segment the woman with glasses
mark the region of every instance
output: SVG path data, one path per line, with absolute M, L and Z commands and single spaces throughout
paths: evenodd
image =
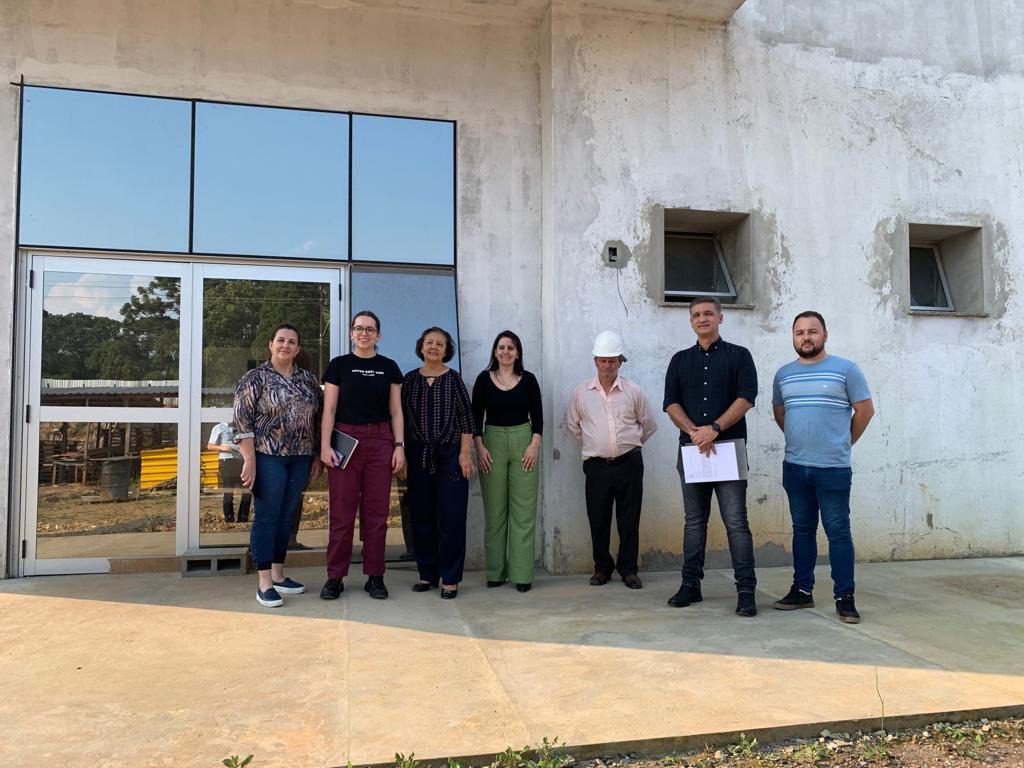
M 538 481 L 537 464 L 543 428 L 543 414 L 540 388 L 534 375 L 523 368 L 522 342 L 514 332 L 505 329 L 495 339 L 488 368 L 479 374 L 473 387 L 472 402 L 477 431 L 476 444 L 485 514 L 485 562 L 488 588 L 499 587 L 510 579 L 520 593 L 530 591 L 534 572 L 534 538 Z
M 386 538 L 392 475 L 405 467 L 403 415 L 400 392 L 402 378 L 400 370 L 393 360 L 377 353 L 377 345 L 381 335 L 381 324 L 375 313 L 365 310 L 355 314 L 350 327 L 352 352 L 332 359 L 324 374 L 324 406 L 321 424 L 321 460 L 328 469 L 329 493 L 329 532 L 327 558 L 327 579 L 320 593 L 321 599 L 337 599 L 343 591 L 351 560 L 356 516 L 360 517 L 363 571 L 367 578 L 364 588 L 371 598 L 386 599 L 389 593 L 384 583 Z M 337 430 L 359 441 L 343 469 L 338 455 L 331 446 L 332 433 Z
M 295 359 L 301 350 L 299 332 L 293 325 L 281 324 L 274 329 L 269 342 L 270 360 L 245 373 L 236 387 L 234 405 L 235 439 L 243 459 L 240 477 L 243 486 L 251 490 L 254 503 L 254 519 L 250 533 L 252 555 L 258 574 L 257 602 L 266 607 L 277 607 L 283 604 L 282 594 L 298 594 L 305 591 L 304 585 L 284 576 L 283 567 L 290 535 L 292 510 L 310 478 L 319 477 L 322 467 L 319 456 L 320 444 L 318 428 L 322 398 L 321 390 L 314 374 L 296 364 Z
M 465 555 L 467 510 L 469 487 L 468 482 L 473 470 L 471 452 L 474 429 L 470 399 L 460 374 L 446 366 L 456 352 L 451 335 L 442 328 L 432 327 L 423 332 L 416 344 L 416 354 L 425 364 L 407 374 L 403 380 L 401 395 L 409 439 L 408 486 L 413 518 L 414 546 L 419 578 L 412 588 L 415 592 L 425 592 L 440 585 L 442 599 L 455 599 L 462 578 Z

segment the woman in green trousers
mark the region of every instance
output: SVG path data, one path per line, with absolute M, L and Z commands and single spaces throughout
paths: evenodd
M 532 585 L 534 570 L 534 540 L 538 479 L 537 465 L 543 427 L 543 414 L 540 390 L 536 377 L 523 368 L 522 343 L 515 333 L 506 329 L 495 338 L 489 367 L 478 376 L 473 389 L 472 402 L 477 432 L 475 439 L 485 511 L 485 559 L 488 588 L 498 587 L 511 579 L 519 592 L 528 592 Z

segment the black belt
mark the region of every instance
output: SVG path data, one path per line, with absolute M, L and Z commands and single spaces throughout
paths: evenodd
M 638 446 L 619 456 L 610 458 L 604 457 L 590 457 L 585 461 L 592 462 L 598 462 L 603 464 L 612 465 L 620 464 L 635 455 L 641 453 L 641 447 Z

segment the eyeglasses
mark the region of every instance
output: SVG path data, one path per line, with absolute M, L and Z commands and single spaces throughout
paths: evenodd
M 351 330 L 354 334 L 358 335 L 365 334 L 369 335 L 373 335 L 377 333 L 377 329 L 375 327 L 353 326 Z

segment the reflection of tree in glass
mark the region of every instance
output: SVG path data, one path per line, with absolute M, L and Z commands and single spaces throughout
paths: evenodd
M 155 277 L 145 286 L 138 287 L 135 294 L 121 308 L 122 321 L 103 316 L 94 316 L 79 312 L 60 314 L 43 311 L 42 338 L 42 376 L 50 378 L 73 379 L 172 380 L 178 379 L 178 355 L 180 300 L 180 282 L 177 278 Z
M 204 282 L 203 319 L 203 388 L 233 388 L 244 372 L 267 357 L 267 339 L 275 326 L 287 322 L 297 327 L 302 337 L 304 350 L 309 356 L 311 369 L 319 377 L 328 362 L 329 350 L 330 298 L 328 284 L 272 281 L 208 279 Z

